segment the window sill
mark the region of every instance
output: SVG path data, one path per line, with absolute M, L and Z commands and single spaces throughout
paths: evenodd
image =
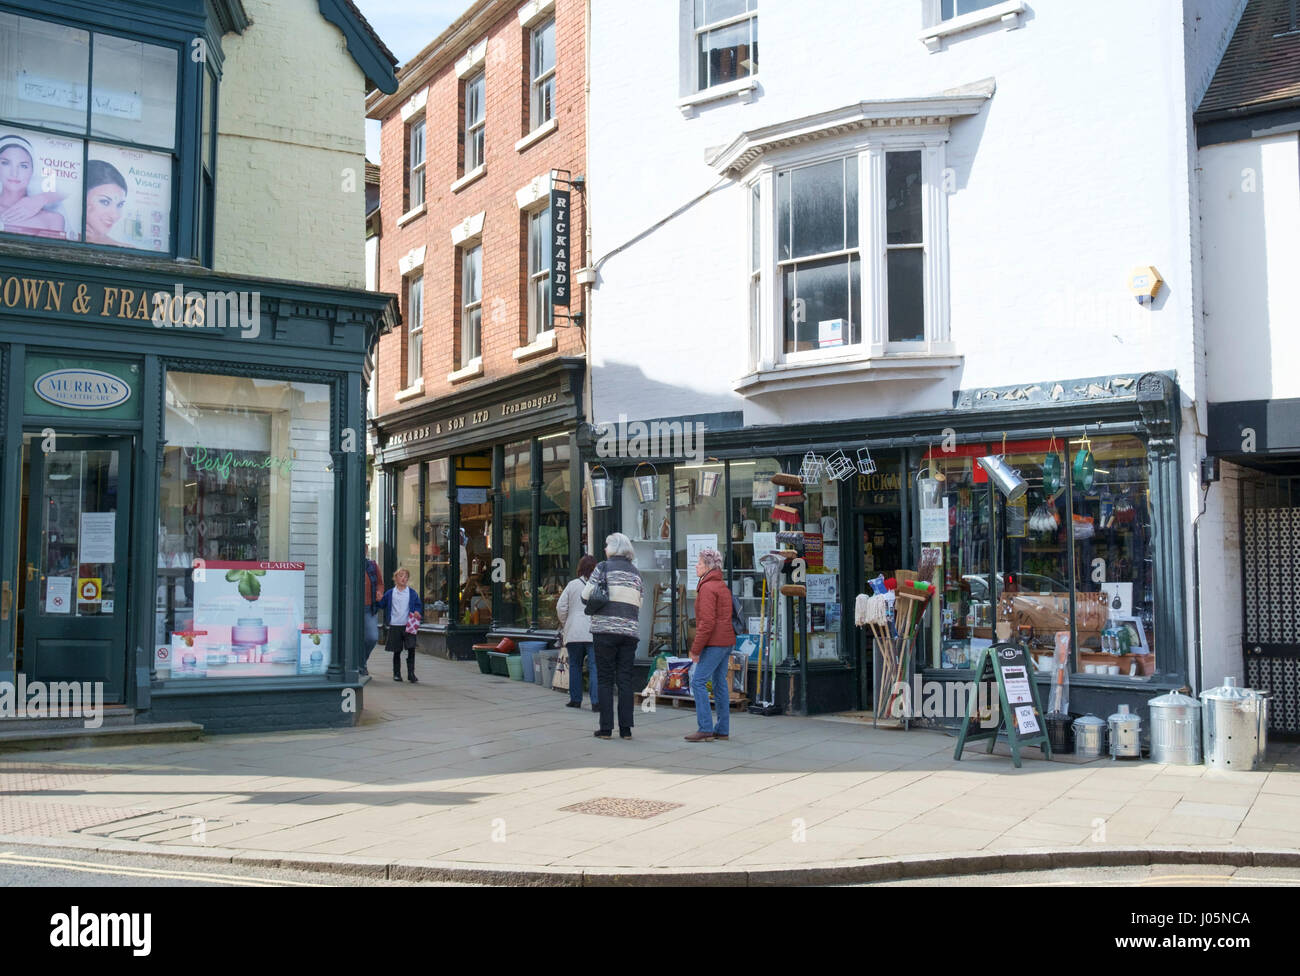
M 733 389 L 744 396 L 755 397 L 794 390 L 833 386 L 852 383 L 909 380 L 935 380 L 944 378 L 962 365 L 964 357 L 949 353 L 930 352 L 926 353 L 899 353 L 806 363 L 786 364 L 752 372 L 733 382 Z
M 556 349 L 556 331 L 552 329 L 541 334 L 531 343 L 513 350 L 512 356 L 518 362 Z
M 698 106 L 734 97 L 742 103 L 751 103 L 757 94 L 758 80 L 755 74 L 750 77 L 712 87 L 680 99 L 675 103 L 685 118 L 695 117 Z
M 419 206 L 405 213 L 397 219 L 397 226 L 401 227 L 426 213 L 426 204 L 422 202 Z
M 394 399 L 399 402 L 403 402 L 417 397 L 423 395 L 424 389 L 423 378 L 421 377 L 412 386 L 396 392 Z
M 558 129 L 558 120 L 554 117 L 515 143 L 516 152 L 522 152 Z
M 477 377 L 481 377 L 483 373 L 482 357 L 480 356 L 472 360 L 465 366 L 458 370 L 452 372 L 447 375 L 447 381 L 453 384 Z
M 485 164 L 482 164 L 455 181 L 450 186 L 450 192 L 456 193 L 485 175 Z
M 931 53 L 940 52 L 946 39 L 973 29 L 1001 21 L 1003 29 L 1010 30 L 1020 28 L 1025 8 L 1024 0 L 1008 0 L 993 6 L 941 22 L 922 31 L 917 37 Z

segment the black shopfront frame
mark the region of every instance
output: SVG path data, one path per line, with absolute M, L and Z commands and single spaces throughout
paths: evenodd
M 899 515 L 906 544 L 906 568 L 915 568 L 921 551 L 913 474 L 929 448 L 949 429 L 960 443 L 1057 438 L 1127 434 L 1138 437 L 1146 448 L 1150 491 L 1156 676 L 1140 684 L 1122 676 L 1072 675 L 1072 710 L 1109 714 L 1121 700 L 1143 715 L 1147 699 L 1185 685 L 1189 671 L 1184 591 L 1184 544 L 1180 474 L 1178 388 L 1171 374 L 1147 373 L 1106 388 L 1124 392 L 1102 399 L 1067 399 L 985 407 L 976 396 L 959 394 L 953 411 L 828 423 L 706 431 L 709 460 L 729 461 L 773 457 L 781 460 L 784 470 L 797 472 L 799 461 L 808 450 L 825 455 L 841 449 L 851 458 L 861 446 L 880 456 L 897 451 L 908 488 L 900 492 Z M 801 715 L 840 711 L 858 707 L 860 662 L 811 662 L 803 653 L 796 662 L 778 667 L 777 699 L 784 709 Z M 596 454 L 597 431 L 588 425 L 580 434 L 584 465 L 603 465 L 611 477 L 612 507 L 592 512 L 591 539 L 599 546 L 609 533 L 622 530 L 622 482 L 634 472 L 637 459 L 613 459 Z M 860 639 L 852 622 L 853 597 L 862 579 L 858 546 L 841 546 L 841 647 L 854 648 Z M 969 670 L 917 668 L 926 680 L 971 681 Z M 840 487 L 841 536 L 853 526 L 852 494 L 846 481 Z M 661 473 L 669 475 L 669 493 L 675 491 L 674 471 L 686 458 L 652 459 Z M 1070 601 L 1072 644 L 1079 645 L 1073 592 Z M 673 589 L 673 647 L 682 646 L 676 630 L 679 614 Z M 670 548 L 678 552 L 676 518 L 670 520 Z M 806 634 L 806 608 L 798 604 L 793 613 Z M 1089 381 L 1061 381 L 1063 386 L 1088 388 Z M 733 565 L 729 538 L 725 565 Z M 1074 546 L 1069 547 L 1073 579 Z M 1038 384 L 1049 391 L 1055 382 Z M 998 550 L 991 534 L 990 550 Z

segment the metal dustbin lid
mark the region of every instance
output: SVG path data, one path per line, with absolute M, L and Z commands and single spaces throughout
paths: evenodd
M 1103 720 L 1090 713 L 1089 713 L 1075 720 L 1073 724 L 1076 730 L 1081 727 L 1104 727 L 1108 724 Z
M 1141 725 L 1141 717 L 1136 714 L 1130 713 L 1128 704 L 1119 704 L 1117 712 L 1109 717 L 1108 722 L 1118 727 L 1126 728 L 1132 726 L 1136 727 Z
M 1199 700 L 1176 691 L 1150 699 L 1147 706 L 1157 710 L 1164 709 L 1199 709 L 1203 706 Z
M 1222 686 L 1202 691 L 1200 697 L 1207 701 L 1251 701 L 1266 698 L 1265 694 L 1253 689 L 1239 687 L 1235 677 L 1226 676 Z

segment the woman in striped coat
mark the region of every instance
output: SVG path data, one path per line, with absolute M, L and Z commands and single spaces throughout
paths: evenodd
M 605 552 L 608 559 L 597 566 L 582 594 L 583 603 L 588 601 L 596 586 L 603 581 L 609 593 L 609 602 L 591 615 L 591 629 L 596 652 L 600 724 L 594 735 L 605 740 L 612 737 L 614 705 L 613 685 L 618 684 L 618 718 L 621 739 L 632 738 L 634 685 L 633 664 L 640 634 L 639 620 L 642 600 L 642 579 L 635 565 L 635 553 L 630 539 L 622 533 L 614 533 L 607 538 Z

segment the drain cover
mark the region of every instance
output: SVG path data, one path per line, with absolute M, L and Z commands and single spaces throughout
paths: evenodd
M 684 804 L 631 798 L 603 797 L 574 804 L 560 808 L 564 811 L 603 816 L 640 819 L 648 819 L 682 806 Z

